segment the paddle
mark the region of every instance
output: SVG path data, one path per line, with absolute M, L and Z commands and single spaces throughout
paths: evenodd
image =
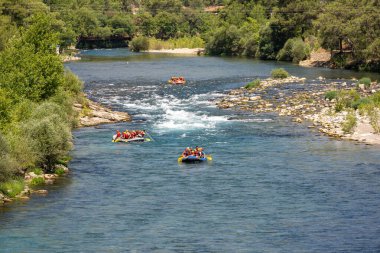
M 182 162 L 183 157 L 181 155 L 178 159 L 178 162 Z
M 212 157 L 213 156 L 209 155 L 204 156 L 206 157 L 208 161 L 212 161 Z
M 143 130 L 148 137 L 153 141 L 155 141 L 152 137 L 147 131 Z

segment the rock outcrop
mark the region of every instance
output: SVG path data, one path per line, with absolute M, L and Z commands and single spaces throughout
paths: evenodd
M 88 99 L 85 106 L 78 103 L 74 104 L 74 109 L 80 113 L 79 127 L 83 127 L 94 126 L 101 124 L 113 123 L 131 121 L 131 118 L 129 114 L 125 112 L 120 112 L 114 111 L 99 104 Z

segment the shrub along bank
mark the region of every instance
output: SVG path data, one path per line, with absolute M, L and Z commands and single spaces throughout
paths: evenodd
M 73 73 L 65 71 L 62 61 L 56 53 L 56 46 L 59 42 L 59 35 L 55 30 L 52 16 L 45 14 L 36 14 L 28 19 L 24 28 L 18 30 L 18 36 L 9 40 L 4 50 L 0 52 L 0 193 L 13 197 L 24 188 L 20 186 L 20 180 L 26 171 L 41 168 L 44 173 L 51 173 L 55 171 L 55 165 L 66 156 L 72 145 L 71 129 L 77 124 L 77 114 L 73 109 L 73 103 L 79 99 L 82 88 L 82 83 Z

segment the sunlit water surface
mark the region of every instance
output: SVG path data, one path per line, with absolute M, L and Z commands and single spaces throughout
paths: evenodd
M 321 76 L 339 81 L 365 75 L 354 72 L 299 67 L 295 65 L 240 58 L 199 57 L 153 54 L 134 54 L 125 49 L 82 51 L 83 61 L 66 64 L 85 81 L 85 90 L 89 97 L 115 109 L 130 112 L 135 120 L 131 122 L 81 129 L 74 132 L 75 148 L 72 152 L 71 175 L 48 189 L 48 196 L 33 196 L 30 201 L 14 203 L 0 209 L 0 252 L 380 252 L 380 148 L 346 141 L 333 140 L 309 130 L 305 125 L 296 125 L 289 119 L 270 114 L 257 115 L 229 110 L 218 110 L 212 102 L 229 89 L 239 87 L 248 81 L 268 77 L 272 68 L 285 67 L 291 74 L 308 78 L 307 83 L 318 83 L 317 78 Z M 136 144 L 112 143 L 111 138 L 115 129 L 146 129 L 155 141 Z M 186 146 L 203 146 L 214 158 L 212 163 L 194 164 L 177 164 L 177 158 Z M 187 86 L 172 86 L 165 83 L 171 75 L 184 75 L 188 81 Z

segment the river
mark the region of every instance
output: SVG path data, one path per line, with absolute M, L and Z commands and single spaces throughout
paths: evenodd
M 238 111 L 217 109 L 213 101 L 229 89 L 239 87 L 254 79 L 268 77 L 273 68 L 283 67 L 293 75 L 308 78 L 306 85 L 319 77 L 340 81 L 370 74 L 347 71 L 301 67 L 291 64 L 242 58 L 185 56 L 161 54 L 132 53 L 125 49 L 82 51 L 82 61 L 69 63 L 65 65 L 85 81 L 85 91 L 90 98 L 115 109 L 132 113 L 133 122 L 78 129 L 74 131 L 75 148 L 72 152 L 71 173 L 69 177 L 48 188 L 48 196 L 33 196 L 28 202 L 17 202 L 0 208 L 0 252 L 378 252 L 380 248 L 380 170 L 379 147 L 331 139 L 310 130 L 303 124 L 295 124 L 289 119 L 270 114 L 257 115 Z M 115 130 L 132 129 L 146 129 L 155 141 L 135 144 L 111 143 Z M 203 146 L 206 152 L 213 155 L 213 162 L 197 164 L 178 164 L 176 160 L 185 147 Z M 166 80 L 173 75 L 184 75 L 189 82 L 184 86 L 170 86 Z

